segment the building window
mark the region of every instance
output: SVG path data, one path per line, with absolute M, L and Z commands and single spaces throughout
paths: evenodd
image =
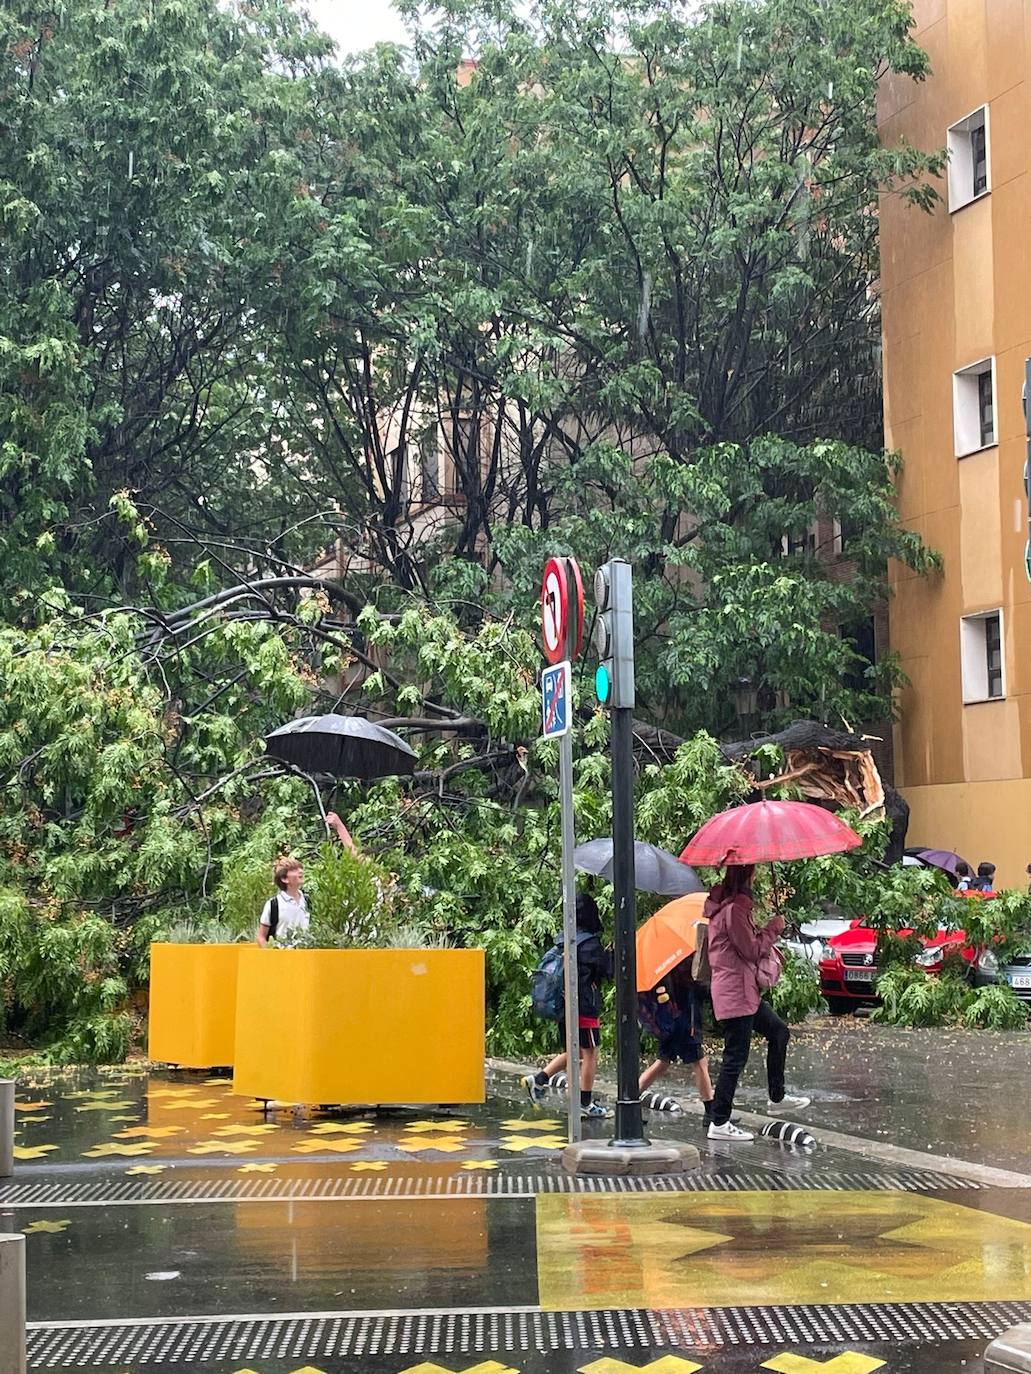
M 784 534 L 781 538 L 780 551 L 782 557 L 798 557 L 815 556 L 818 547 L 819 533 L 819 523 L 815 520 L 808 527 Z
M 984 106 L 949 128 L 947 138 L 949 159 L 948 174 L 949 208 L 954 212 L 990 191 L 990 151 L 988 106 Z
M 1000 699 L 1005 696 L 1002 612 L 998 610 L 964 617 L 960 621 L 963 700 L 968 703 Z
M 980 360 L 955 373 L 953 377 L 954 435 L 956 456 L 960 457 L 994 445 L 997 441 L 995 393 L 996 388 L 995 359 L 989 358 Z
M 421 502 L 427 504 L 438 500 L 440 495 L 440 459 L 438 439 L 438 426 L 434 423 L 426 428 L 419 437 L 418 446 L 419 455 L 420 497 Z

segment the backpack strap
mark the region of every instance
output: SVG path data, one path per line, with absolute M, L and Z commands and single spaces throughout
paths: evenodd
M 275 938 L 277 933 L 279 921 L 279 903 L 278 894 L 271 898 L 269 905 L 269 938 Z

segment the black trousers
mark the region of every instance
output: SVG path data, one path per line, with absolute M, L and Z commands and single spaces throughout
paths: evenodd
M 790 1033 L 789 1028 L 764 1000 L 754 1015 L 727 1019 L 721 1023 L 725 1040 L 721 1069 L 715 1088 L 712 1119 L 715 1124 L 724 1124 L 730 1119 L 738 1080 L 748 1061 L 752 1034 L 759 1034 L 767 1040 L 767 1074 L 769 1098 L 776 1103 L 783 1098 L 785 1089 L 785 1066 Z

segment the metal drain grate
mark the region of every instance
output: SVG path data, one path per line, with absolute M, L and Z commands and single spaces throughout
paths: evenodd
M 922 1343 L 961 1340 L 991 1340 L 1011 1326 L 1031 1318 L 1031 1303 L 928 1304 L 768 1307 L 660 1311 L 626 1310 L 543 1312 L 534 1309 L 439 1311 L 398 1314 L 344 1314 L 166 1320 L 139 1324 L 32 1326 L 28 1338 L 28 1363 L 32 1369 L 94 1368 L 282 1359 L 316 1361 L 347 1357 L 515 1354 L 533 1351 L 610 1351 L 855 1342 Z
M 13 1182 L 0 1187 L 0 1206 L 28 1208 L 194 1204 L 247 1201 L 408 1200 L 465 1197 L 531 1197 L 544 1193 L 620 1193 L 766 1191 L 887 1191 L 918 1192 L 980 1189 L 980 1184 L 944 1174 L 918 1170 L 797 1173 L 757 1170 L 727 1172 L 702 1170 L 671 1178 L 575 1177 L 561 1173 L 497 1172 L 363 1177 L 281 1178 L 88 1179 L 83 1181 Z

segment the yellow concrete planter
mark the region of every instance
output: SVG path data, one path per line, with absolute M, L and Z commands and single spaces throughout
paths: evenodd
M 153 943 L 151 947 L 148 1034 L 148 1053 L 151 1060 L 193 1068 L 231 1066 L 234 1061 L 235 1029 L 238 962 L 244 947 L 239 945 Z
M 234 1091 L 247 1096 L 295 1103 L 358 1104 L 435 1104 L 483 1102 L 485 1095 L 485 1009 L 484 952 L 479 950 L 296 950 L 254 947 L 241 950 L 238 978 Z

